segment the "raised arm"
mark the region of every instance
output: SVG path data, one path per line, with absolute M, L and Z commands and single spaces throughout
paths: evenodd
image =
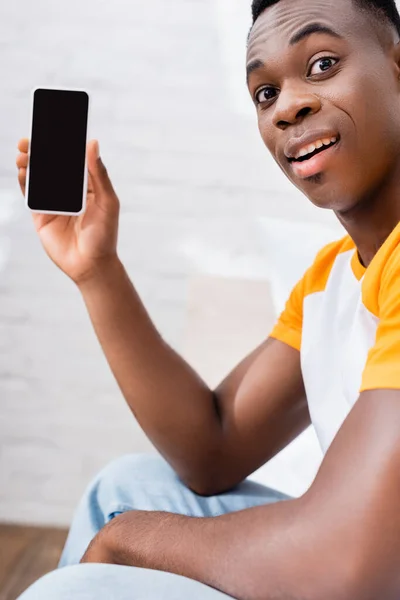
M 156 329 L 117 255 L 119 202 L 106 168 L 96 152 L 97 144 L 93 141 L 88 144 L 88 166 L 89 170 L 87 208 L 84 214 L 74 217 L 59 215 L 33 214 L 34 224 L 45 250 L 55 264 L 75 282 L 81 292 L 96 333 L 111 369 L 127 402 L 146 434 L 189 487 L 201 494 L 212 494 L 234 486 L 275 454 L 300 433 L 310 423 L 301 374 L 299 352 L 275 340 L 268 340 L 247 357 L 213 392 L 183 358 L 168 345 Z M 17 158 L 18 177 L 22 192 L 25 192 L 29 139 L 21 139 L 18 146 L 20 153 Z M 60 141 L 55 139 L 55 152 Z
M 185 482 L 196 492 L 204 495 L 218 493 L 235 485 L 277 453 L 307 427 L 310 422 L 301 373 L 299 352 L 280 341 L 270 338 L 243 360 L 213 392 L 183 358 L 166 343 L 156 329 L 121 263 L 116 260 L 95 277 L 85 282 L 80 288 L 97 335 L 112 370 L 126 400 L 144 431 Z

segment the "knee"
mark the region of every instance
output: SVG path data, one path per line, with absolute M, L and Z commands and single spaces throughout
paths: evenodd
M 168 477 L 171 478 L 177 476 L 165 459 L 158 455 L 142 454 L 132 454 L 120 457 L 107 464 L 98 474 L 98 478 L 117 485 L 122 481 L 145 481 Z
M 28 588 L 17 600 L 69 600 L 77 593 L 83 591 L 82 587 L 85 582 L 85 576 L 90 569 L 82 569 L 82 565 L 77 565 L 58 569 L 49 573 L 41 578 Z
M 160 455 L 140 454 L 133 454 L 120 457 L 112 461 L 103 468 L 98 474 L 93 482 L 96 488 L 101 488 L 118 492 L 123 492 L 127 487 L 146 488 L 161 484 L 170 484 L 178 482 L 178 476 L 169 464 Z

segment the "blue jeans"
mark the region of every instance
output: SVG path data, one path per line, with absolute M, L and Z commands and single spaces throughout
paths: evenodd
M 104 468 L 88 487 L 76 511 L 65 547 L 57 570 L 43 577 L 20 596 L 19 600 L 114 600 L 222 600 L 230 597 L 208 586 L 181 576 L 142 568 L 97 564 L 78 564 L 90 542 L 100 529 L 116 515 L 129 510 L 149 510 L 164 511 L 198 517 L 211 517 L 252 507 L 289 499 L 285 494 L 247 480 L 230 492 L 210 497 L 198 496 L 186 487 L 166 461 L 159 456 L 130 455 L 116 460 Z

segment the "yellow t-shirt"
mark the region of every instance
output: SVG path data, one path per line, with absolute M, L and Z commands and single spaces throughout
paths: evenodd
M 270 335 L 299 350 L 301 354 L 301 367 L 311 416 L 323 453 L 327 450 L 346 417 L 357 400 L 361 391 L 382 388 L 400 389 L 400 222 L 380 248 L 367 268 L 360 263 L 354 242 L 347 236 L 324 247 L 317 255 L 314 262 L 294 288 L 281 314 Z

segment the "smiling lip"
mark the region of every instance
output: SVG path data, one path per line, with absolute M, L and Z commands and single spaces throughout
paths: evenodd
M 289 163 L 296 176 L 300 178 L 306 178 L 315 175 L 324 169 L 332 158 L 340 145 L 341 139 L 339 139 L 335 144 L 320 152 L 308 160 L 300 161 L 290 161 Z

